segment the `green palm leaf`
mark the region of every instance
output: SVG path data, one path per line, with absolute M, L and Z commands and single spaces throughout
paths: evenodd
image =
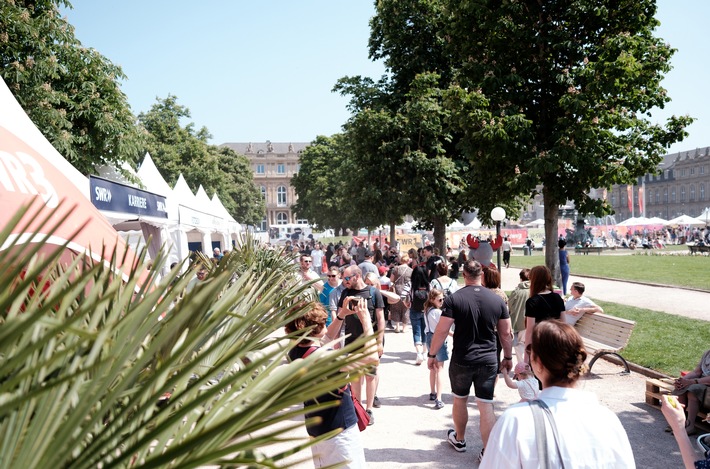
M 120 467 L 196 467 L 207 464 L 286 467 L 284 459 L 312 444 L 313 440 L 293 438 L 292 428 L 303 424 L 295 419 L 303 413 L 302 402 L 344 385 L 350 379 L 338 370 L 357 361 L 364 341 L 359 341 L 325 358 L 316 355 L 287 364 L 286 353 L 301 337 L 282 333 L 284 324 L 311 307 L 309 288 L 298 282 L 292 258 L 260 248 L 248 237 L 215 267 L 199 255 L 195 260 L 209 266 L 209 276 L 188 294 L 183 293 L 192 275 L 173 271 L 157 284 L 155 275 L 144 273 L 142 253 L 137 266 L 123 282 L 116 268 L 124 259 L 100 264 L 78 255 L 69 266 L 60 262 L 60 251 L 45 253 L 44 243 L 22 244 L 10 234 L 23 217 L 21 212 L 0 233 L 0 281 L 9 286 L 0 293 L 0 468 L 30 467 L 103 468 Z M 160 253 L 153 261 L 156 272 L 162 267 L 166 257 Z M 172 393 L 167 405 L 156 405 L 164 393 Z M 57 228 L 45 222 L 43 230 L 50 234 Z M 34 210 L 33 218 L 47 217 L 45 211 Z M 279 443 L 282 450 L 269 451 L 270 446 Z M 284 441 L 291 447 L 283 451 Z

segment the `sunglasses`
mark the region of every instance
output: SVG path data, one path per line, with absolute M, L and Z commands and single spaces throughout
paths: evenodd
M 345 281 L 349 281 L 353 278 L 357 276 L 357 274 L 354 274 L 350 276 L 344 276 L 343 279 Z
M 327 277 L 332 278 L 334 278 L 338 276 L 336 275 L 327 275 Z
M 312 260 L 304 260 L 301 262 L 308 263 L 312 263 Z

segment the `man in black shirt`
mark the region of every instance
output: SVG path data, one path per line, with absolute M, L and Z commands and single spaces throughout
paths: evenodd
M 428 355 L 428 365 L 430 369 L 435 365 L 436 355 L 445 340 L 452 325 L 455 325 L 452 356 L 449 368 L 449 375 L 454 399 L 452 410 L 454 429 L 449 430 L 447 440 L 458 452 L 466 451 L 466 443 L 464 437 L 468 416 L 467 403 L 471 386 L 473 385 L 480 417 L 480 429 L 484 450 L 491 430 L 495 422 L 495 414 L 493 408 L 493 394 L 496 378 L 499 370 L 506 373 L 512 369 L 512 331 L 509 313 L 504 301 L 490 290 L 481 285 L 482 267 L 480 263 L 474 260 L 469 260 L 463 266 L 463 272 L 465 287 L 445 298 L 442 309 L 442 315 L 435 331 Z M 500 340 L 504 353 L 504 359 L 498 364 L 496 334 Z M 482 449 L 479 459 L 484 454 Z
M 384 342 L 385 322 L 383 297 L 378 289 L 365 284 L 361 269 L 356 266 L 349 266 L 343 270 L 342 283 L 345 287 L 338 303 L 338 313 L 334 322 L 344 321 L 345 333 L 350 335 L 344 342 L 348 344 L 364 334 L 360 321 L 355 315 L 349 314 L 348 309 L 353 309 L 355 304 L 350 305 L 356 298 L 365 298 L 371 317 L 374 331 L 377 335 L 378 356 L 382 356 Z M 371 408 L 375 407 L 375 397 L 379 379 L 376 368 L 373 375 L 366 375 L 365 380 L 367 401 L 361 399 L 362 379 L 351 383 L 354 396 L 364 404 L 371 418 L 370 424 L 375 423 Z

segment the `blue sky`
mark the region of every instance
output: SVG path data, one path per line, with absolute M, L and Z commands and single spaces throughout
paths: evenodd
M 385 67 L 368 59 L 369 18 L 375 13 L 371 0 L 263 0 L 259 1 L 215 0 L 204 2 L 177 0 L 126 0 L 120 1 L 72 0 L 73 9 L 65 13 L 83 44 L 96 49 L 123 69 L 128 78 L 122 85 L 135 114 L 149 110 L 157 97 L 164 98 L 169 94 L 177 95 L 179 103 L 189 108 L 196 127 L 206 126 L 213 135 L 211 143 L 240 142 L 309 142 L 317 136 L 337 133 L 349 116 L 346 99 L 330 91 L 338 78 L 348 75 L 361 75 L 379 79 Z M 706 0 L 659 0 L 659 18 L 662 24 L 657 34 L 678 50 L 672 61 L 674 69 L 663 82 L 673 100 L 665 109 L 654 113 L 654 118 L 662 119 L 673 114 L 689 114 L 698 120 L 689 128 L 690 136 L 670 149 L 671 153 L 710 145 L 710 95 L 707 91 L 710 41 L 704 35 L 710 16 L 710 3 Z

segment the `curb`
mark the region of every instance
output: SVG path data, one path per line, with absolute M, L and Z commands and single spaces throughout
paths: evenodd
M 630 370 L 642 375 L 646 376 L 650 378 L 660 379 L 665 378 L 673 378 L 670 376 L 665 374 L 649 368 L 644 367 L 640 365 L 627 361 Z M 605 355 L 599 358 L 623 367 L 623 362 L 619 359 L 611 355 Z
M 575 272 L 574 276 L 584 278 L 622 282 L 648 286 L 683 290 L 694 291 L 702 293 L 710 293 L 710 291 L 697 288 L 690 287 L 686 287 L 663 284 L 652 283 L 632 280 L 598 276 L 577 274 Z

